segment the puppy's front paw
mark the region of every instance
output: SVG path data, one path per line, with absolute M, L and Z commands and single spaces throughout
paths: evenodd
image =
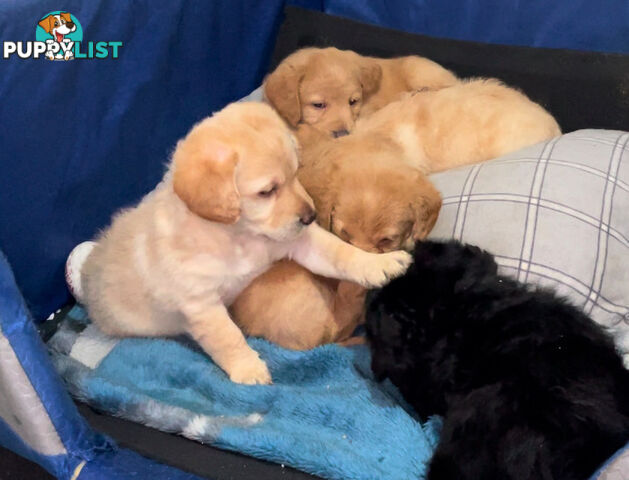
M 372 254 L 368 262 L 364 267 L 364 277 L 358 281 L 363 285 L 371 288 L 376 287 L 380 287 L 387 283 L 388 281 L 405 273 L 412 262 L 412 256 L 408 253 L 404 251 L 395 251 L 382 254 Z
M 233 382 L 238 383 L 251 385 L 256 384 L 271 384 L 272 380 L 271 375 L 265 362 L 256 355 L 254 356 L 245 358 L 236 362 L 229 368 L 228 375 Z

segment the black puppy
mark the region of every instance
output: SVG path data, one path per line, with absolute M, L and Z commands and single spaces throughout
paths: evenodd
M 611 339 L 588 317 L 549 290 L 532 288 L 497 274 L 497 266 L 492 256 L 476 247 L 463 245 L 457 242 L 421 242 L 414 252 L 414 263 L 406 275 L 395 280 L 373 295 L 368 310 L 366 327 L 373 354 L 372 367 L 377 378 L 389 377 L 423 419 L 433 414 L 445 416 L 442 437 L 429 467 L 428 479 L 487 480 L 585 480 L 596 468 L 629 440 L 629 371 L 625 369 Z

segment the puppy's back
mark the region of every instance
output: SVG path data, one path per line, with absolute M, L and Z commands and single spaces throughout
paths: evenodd
M 395 280 L 378 294 L 368 316 L 368 332 L 404 332 L 414 343 L 392 336 L 374 339 L 377 364 L 382 370 L 382 352 L 400 351 L 409 370 L 401 373 L 400 362 L 387 361 L 384 368 L 391 370 L 401 390 L 423 415 L 445 414 L 444 431 L 428 475 L 428 479 L 449 478 L 473 479 L 484 478 L 543 478 L 566 479 L 586 478 L 606 459 L 629 440 L 629 375 L 609 336 L 580 310 L 548 290 L 531 288 L 496 273 L 496 264 L 486 252 L 454 242 L 426 242 L 417 246 L 414 265 L 406 276 Z M 385 310 L 389 314 L 385 322 L 373 313 Z M 414 372 L 427 372 L 417 379 Z
M 355 133 L 367 136 L 376 134 L 385 135 L 398 143 L 404 149 L 408 163 L 429 174 L 460 166 L 489 160 L 530 145 L 544 141 L 559 135 L 561 131 L 557 123 L 550 113 L 517 90 L 506 86 L 494 79 L 475 79 L 457 83 L 453 86 L 436 91 L 426 91 L 407 94 L 367 118 L 359 120 Z
M 367 57 L 367 59 L 380 65 L 382 69 L 382 77 L 378 90 L 370 97 L 366 101 L 361 112 L 362 115 L 370 115 L 390 103 L 398 99 L 402 93 L 421 89 L 436 90 L 452 86 L 459 82 L 458 78 L 450 71 L 428 58 L 417 56 L 407 56 L 398 58 L 384 59 Z
M 480 79 L 468 81 L 440 91 L 426 94 L 424 105 L 420 107 L 424 111 L 427 128 L 424 137 L 428 157 L 448 161 L 436 162 L 431 171 L 439 171 L 451 167 L 451 159 L 467 158 L 469 164 L 497 157 L 516 150 L 560 135 L 561 131 L 556 121 L 547 111 L 520 92 L 495 80 Z M 421 92 L 415 97 L 422 98 Z

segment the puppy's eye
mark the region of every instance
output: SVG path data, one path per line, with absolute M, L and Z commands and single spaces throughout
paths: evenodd
M 349 105 L 352 106 L 356 104 L 361 100 L 357 98 L 353 98 L 349 100 Z
M 384 237 L 379 240 L 376 245 L 379 249 L 387 248 L 391 247 L 393 243 L 393 239 L 389 237 Z
M 273 185 L 273 186 L 264 190 L 258 192 L 258 196 L 262 198 L 266 198 L 270 197 L 277 192 L 278 188 L 278 186 L 277 185 Z
M 316 102 L 311 104 L 314 108 L 319 109 L 325 109 L 327 105 L 323 102 Z
M 56 20 L 54 24 L 55 27 L 59 26 L 59 24 Z
M 340 237 L 344 240 L 348 242 L 351 240 L 351 237 L 349 233 L 343 228 L 340 232 Z

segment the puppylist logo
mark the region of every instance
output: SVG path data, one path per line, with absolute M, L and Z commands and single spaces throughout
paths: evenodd
M 37 59 L 41 57 L 55 61 L 64 61 L 78 59 L 100 59 L 109 58 L 118 59 L 119 51 L 123 44 L 119 41 L 111 41 L 83 42 L 83 29 L 77 18 L 69 12 L 59 11 L 53 11 L 43 16 L 36 24 L 35 41 L 4 41 L 3 46 L 3 58 L 7 59 L 14 55 L 24 59 L 33 58 Z

